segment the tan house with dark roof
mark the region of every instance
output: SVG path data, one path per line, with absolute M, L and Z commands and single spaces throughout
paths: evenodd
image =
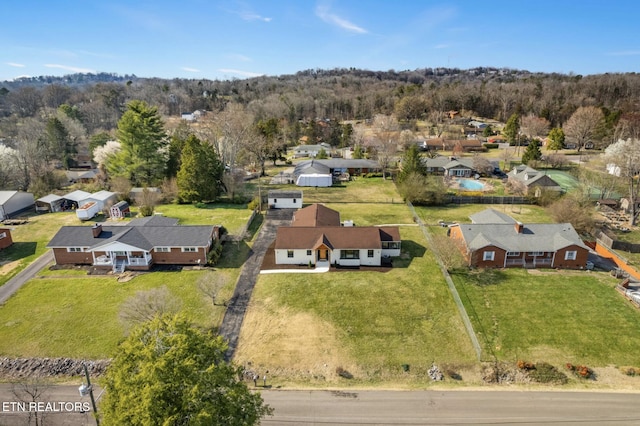
M 343 266 L 379 266 L 383 264 L 383 260 L 400 255 L 401 243 L 399 228 L 395 226 L 378 227 L 374 226 L 361 227 L 353 226 L 342 226 L 339 212 L 317 203 L 295 212 L 292 225 L 278 228 L 275 243 L 275 263 L 300 265 L 324 263 Z

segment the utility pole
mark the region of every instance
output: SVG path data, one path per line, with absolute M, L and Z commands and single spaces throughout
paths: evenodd
M 99 426 L 100 424 L 97 409 L 96 403 L 94 398 L 93 389 L 90 380 L 90 378 L 86 364 L 83 361 L 83 366 L 87 383 L 87 387 L 86 390 L 80 389 L 81 396 L 87 393 L 88 391 L 90 398 L 94 415 L 96 421 L 96 425 Z

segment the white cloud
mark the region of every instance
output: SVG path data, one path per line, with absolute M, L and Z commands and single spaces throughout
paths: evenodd
M 245 12 L 240 12 L 238 13 L 240 17 L 244 20 L 249 21 L 253 21 L 257 20 L 265 22 L 269 22 L 273 19 L 269 17 L 264 17 L 258 14 L 252 12 L 244 11 Z
M 69 66 L 58 64 L 45 64 L 44 66 L 48 68 L 55 68 L 73 72 L 76 73 L 95 73 L 96 71 L 91 69 Z
M 449 44 L 439 44 L 434 46 L 435 49 L 443 49 L 451 47 Z
M 265 74 L 239 70 L 223 68 L 218 70 L 219 71 L 226 74 L 231 74 L 238 75 L 244 77 L 256 77 L 264 75 Z
M 188 72 L 193 72 L 195 73 L 202 72 L 198 69 L 187 67 L 182 67 L 181 69 Z
M 21 68 L 26 66 L 23 64 L 11 62 L 8 62 L 5 64 L 13 67 L 19 67 Z
M 369 32 L 367 30 L 347 20 L 329 12 L 329 7 L 322 5 L 317 7 L 315 13 L 320 19 L 329 24 L 334 25 L 338 27 L 347 31 L 356 33 L 361 34 L 365 34 Z
M 229 57 L 228 58 L 239 61 L 244 62 L 249 62 L 253 60 L 251 58 L 241 54 L 231 54 L 227 56 Z

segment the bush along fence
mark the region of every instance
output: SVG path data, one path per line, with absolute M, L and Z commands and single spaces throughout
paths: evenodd
M 440 259 L 436 250 L 434 250 L 434 255 L 443 275 L 457 307 L 473 346 L 476 352 L 478 361 L 482 361 L 482 350 L 467 312 L 462 302 L 454 283 L 445 266 Z M 419 226 L 429 245 L 432 249 L 436 246 L 432 240 L 431 235 L 421 218 L 417 214 L 414 207 L 410 202 L 406 202 L 411 211 L 414 220 Z
M 534 204 L 534 200 L 528 197 L 518 196 L 462 196 L 464 195 L 456 196 L 447 196 L 445 203 L 450 204 Z

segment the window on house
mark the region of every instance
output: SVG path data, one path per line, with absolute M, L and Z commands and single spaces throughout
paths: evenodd
M 307 256 L 311 256 L 312 254 L 312 250 L 307 250 L 306 252 Z
M 288 258 L 292 258 L 294 257 L 294 253 L 293 250 L 288 250 L 287 252 L 287 256 Z
M 577 255 L 577 251 L 567 251 L 565 254 L 565 260 L 576 260 Z
M 1 234 L 0 232 L 0 239 L 6 238 L 7 235 L 6 232 L 2 232 Z
M 153 250 L 156 252 L 171 252 L 170 247 L 157 247 Z
M 341 250 L 340 254 L 340 258 L 343 259 L 359 259 L 359 254 L 360 254 L 359 250 Z
M 83 252 L 83 248 L 79 247 L 70 247 L 66 249 L 68 250 L 66 251 L 71 252 Z
M 125 256 L 128 254 L 124 251 L 116 251 L 115 254 L 117 256 Z
M 197 250 L 197 248 L 195 247 L 183 247 L 182 250 L 182 252 L 196 252 Z
M 369 258 L 373 258 L 374 256 L 374 250 L 368 250 L 367 255 Z
M 534 251 L 536 252 L 532 252 L 531 251 L 530 256 L 540 257 L 538 256 L 543 256 L 544 254 L 544 252 L 540 251 Z
M 488 251 L 483 253 L 483 261 L 493 261 L 495 256 L 495 252 L 493 251 Z
M 509 257 L 520 256 L 520 252 L 518 251 L 509 251 L 511 252 L 507 252 L 507 256 Z
M 296 203 L 296 199 L 294 197 L 293 201 L 294 205 Z
M 274 203 L 277 203 L 277 198 L 274 198 Z
M 383 241 L 381 245 L 382 249 L 398 249 L 400 248 L 400 244 L 399 242 L 395 242 Z

